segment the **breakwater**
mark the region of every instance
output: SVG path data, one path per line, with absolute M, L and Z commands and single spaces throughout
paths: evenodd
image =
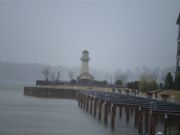
M 77 95 L 77 90 L 73 89 L 56 88 L 50 87 L 33 87 L 27 86 L 29 87 L 24 87 L 24 95 L 29 96 L 39 97 L 48 98 L 61 98 L 76 99 Z

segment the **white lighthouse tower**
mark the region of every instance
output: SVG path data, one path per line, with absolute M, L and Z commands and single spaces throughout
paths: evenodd
M 85 52 L 84 50 L 81 58 L 80 58 L 82 62 L 81 66 L 81 70 L 80 74 L 87 73 L 89 73 L 89 63 L 90 59 L 89 56 L 89 52 L 85 50 Z
M 92 82 L 93 78 L 94 79 L 92 75 L 90 75 L 89 70 L 89 63 L 90 59 L 89 56 L 89 52 L 86 50 L 85 49 L 82 53 L 82 57 L 80 58 L 82 62 L 81 67 L 80 74 L 77 78 L 78 82 L 81 84 L 86 84 Z

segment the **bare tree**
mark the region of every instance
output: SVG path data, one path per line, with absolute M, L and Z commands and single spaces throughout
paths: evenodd
M 59 69 L 57 72 L 56 81 L 59 81 L 60 80 L 60 76 L 61 72 Z
M 69 76 L 70 80 L 73 80 L 74 78 L 74 72 L 73 71 L 69 71 Z
M 49 66 L 45 67 L 45 68 L 42 72 L 44 76 L 47 81 L 49 80 L 50 74 L 51 70 L 50 72 L 50 67 Z
M 55 72 L 51 72 L 51 77 L 52 81 L 55 81 L 56 80 L 55 76 Z

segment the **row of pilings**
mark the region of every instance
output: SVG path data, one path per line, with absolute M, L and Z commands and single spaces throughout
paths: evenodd
M 109 124 L 113 130 L 115 128 L 119 128 L 115 125 L 117 121 L 117 114 L 120 119 L 124 115 L 126 121 L 128 124 L 131 120 L 132 121 L 134 122 L 134 126 L 137 130 L 139 135 L 174 135 L 180 135 L 180 104 L 171 103 L 163 102 L 155 100 L 139 97 L 127 95 L 111 93 L 100 92 L 94 91 L 80 91 L 78 95 L 78 102 L 80 107 L 91 114 L 95 117 L 104 122 L 105 125 Z

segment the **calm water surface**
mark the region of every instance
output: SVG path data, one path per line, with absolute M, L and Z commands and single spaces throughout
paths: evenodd
M 112 131 L 109 125 L 107 126 L 104 125 L 103 121 L 98 121 L 98 119 L 93 117 L 88 113 L 87 113 L 79 107 L 77 101 L 73 100 L 55 99 L 39 98 L 24 96 L 23 93 L 23 88 L 13 89 L 8 89 L 0 88 L 0 135 L 117 135 L 121 134 L 126 135 L 137 135 L 137 130 L 133 126 L 133 122 L 127 124 L 124 119 L 116 121 L 116 126 L 114 131 Z

